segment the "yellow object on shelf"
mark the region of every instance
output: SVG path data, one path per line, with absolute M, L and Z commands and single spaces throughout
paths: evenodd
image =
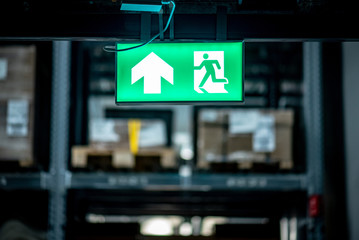
M 129 135 L 130 149 L 131 153 L 135 155 L 138 153 L 139 147 L 139 137 L 141 126 L 141 121 L 138 119 L 130 119 L 128 122 Z

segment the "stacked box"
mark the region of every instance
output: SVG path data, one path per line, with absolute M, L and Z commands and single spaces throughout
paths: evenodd
M 0 47 L 0 160 L 11 160 L 19 161 L 23 165 L 30 165 L 33 161 L 33 142 L 34 110 L 35 73 L 36 51 L 35 46 L 10 46 L 8 47 Z
M 199 161 L 197 163 L 198 167 L 202 169 L 208 169 L 211 162 L 220 162 L 225 161 L 225 151 L 227 135 L 228 121 L 228 115 L 223 111 L 218 111 L 209 109 L 201 113 L 198 128 L 198 137 L 197 141 L 198 149 L 198 157 Z
M 90 146 L 96 148 L 100 148 L 111 149 L 118 148 L 129 149 L 129 144 L 128 125 L 126 120 L 104 119 L 94 119 L 90 121 L 90 131 L 89 140 Z
M 281 168 L 293 168 L 292 153 L 292 130 L 294 115 L 293 110 L 269 110 L 247 109 L 221 109 L 216 111 L 221 117 L 216 120 L 209 123 L 206 119 L 200 118 L 198 133 L 199 133 L 198 146 L 198 157 L 197 166 L 202 169 L 208 169 L 211 163 L 226 162 L 249 163 L 253 162 L 272 163 L 278 162 Z M 206 115 L 205 110 L 200 113 Z
M 226 131 L 224 125 L 217 124 L 210 124 L 206 123 L 199 126 L 199 135 L 198 144 L 199 150 L 198 152 L 199 156 L 198 167 L 204 169 L 208 169 L 211 162 L 220 162 L 224 161 L 225 149 L 225 137 Z
M 294 111 L 280 111 L 276 113 L 276 149 L 270 154 L 271 158 L 274 161 L 280 162 L 282 168 L 289 168 L 287 169 L 293 168 L 292 147 L 293 137 Z
M 153 171 L 165 169 L 172 169 L 177 167 L 177 163 L 174 150 L 166 147 L 167 143 L 167 136 L 166 127 L 164 121 L 156 119 L 137 119 L 139 124 L 138 139 L 138 152 L 135 156 L 130 150 L 130 144 L 129 123 L 130 119 L 113 119 L 97 118 L 90 120 L 90 125 L 89 146 L 74 146 L 72 149 L 72 166 L 76 168 L 88 168 L 92 160 L 99 163 L 103 161 L 103 165 L 109 165 L 109 168 L 116 169 L 131 169 L 137 171 Z
M 90 135 L 89 139 L 90 145 L 96 148 L 103 148 L 112 149 L 117 148 L 128 149 L 130 148 L 129 139 L 129 119 L 94 119 L 90 121 Z M 150 120 L 146 119 L 144 120 L 140 119 L 140 125 L 138 143 L 140 149 L 145 148 L 153 148 L 162 147 L 166 146 L 167 142 L 167 136 L 165 123 L 161 120 Z

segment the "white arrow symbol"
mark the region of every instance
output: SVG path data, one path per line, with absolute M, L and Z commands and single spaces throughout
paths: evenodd
M 133 84 L 143 77 L 144 77 L 144 94 L 161 94 L 161 76 L 166 80 L 173 85 L 173 68 L 163 60 L 154 53 L 152 52 L 132 68 L 131 80 L 131 84 Z

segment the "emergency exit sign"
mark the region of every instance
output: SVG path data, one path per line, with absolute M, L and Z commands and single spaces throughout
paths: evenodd
M 116 53 L 116 103 L 155 102 L 240 102 L 244 100 L 243 91 L 243 42 L 223 42 L 221 43 L 154 43 L 135 49 Z M 122 49 L 136 46 L 133 44 L 117 44 L 117 49 Z

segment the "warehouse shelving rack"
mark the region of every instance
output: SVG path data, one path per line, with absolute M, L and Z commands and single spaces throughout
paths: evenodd
M 274 174 L 220 174 L 198 173 L 183 176 L 173 173 L 144 174 L 126 173 L 73 173 L 68 170 L 67 164 L 69 144 L 70 84 L 71 52 L 71 43 L 67 41 L 54 41 L 53 46 L 53 76 L 52 80 L 50 162 L 49 172 L 6 174 L 0 174 L 0 189 L 41 189 L 49 191 L 49 229 L 48 238 L 54 240 L 61 240 L 65 239 L 64 227 L 66 226 L 66 197 L 68 189 L 103 189 L 124 190 L 129 189 L 154 190 L 173 190 L 200 191 L 221 190 L 244 191 L 277 191 L 281 192 L 296 191 L 304 191 L 309 196 L 316 194 L 323 195 L 323 132 L 322 125 L 323 119 L 322 96 L 321 56 L 321 43 L 315 42 L 303 42 L 304 82 L 305 89 L 303 98 L 305 102 L 303 105 L 305 117 L 306 135 L 306 173 Z M 312 218 L 308 217 L 303 220 L 307 226 L 307 239 L 323 240 L 322 227 L 323 221 L 322 217 Z

